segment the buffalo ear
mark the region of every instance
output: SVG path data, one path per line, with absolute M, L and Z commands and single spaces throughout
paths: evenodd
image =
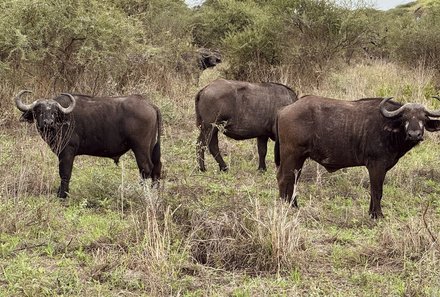
M 393 120 L 395 121 L 387 121 L 385 125 L 384 126 L 384 130 L 390 132 L 397 133 L 401 131 L 402 125 L 400 121 Z
M 426 130 L 430 132 L 433 132 L 440 131 L 440 120 L 428 120 L 425 125 Z
M 20 122 L 24 122 L 33 123 L 34 121 L 34 115 L 32 110 L 28 111 L 27 111 L 22 114 L 19 120 Z

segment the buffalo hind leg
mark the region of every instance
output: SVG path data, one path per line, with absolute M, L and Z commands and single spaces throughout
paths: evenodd
M 70 150 L 69 149 L 65 149 L 59 156 L 59 173 L 61 181 L 60 185 L 57 192 L 57 197 L 62 198 L 66 198 L 69 191 L 69 186 L 73 165 L 74 157 L 75 157 L 74 153 Z
M 200 133 L 197 142 L 196 151 L 197 149 L 197 157 L 199 165 L 199 170 L 203 172 L 206 171 L 205 160 L 205 152 L 210 136 L 210 125 L 201 124 L 200 129 Z
M 226 171 L 229 169 L 228 168 L 221 155 L 220 152 L 218 144 L 218 131 L 219 131 L 217 127 L 213 127 L 212 130 L 211 135 L 208 146 L 210 152 L 216 161 L 219 165 L 220 171 Z
M 383 191 L 383 185 L 387 171 L 386 169 L 381 166 L 377 166 L 374 164 L 368 167 L 370 181 L 370 196 L 371 194 L 369 212 L 371 218 L 375 219 L 384 217 L 381 208 L 381 202 Z
M 150 156 L 148 151 L 143 149 L 136 148 L 132 148 L 132 149 L 134 153 L 135 157 L 141 177 L 144 180 L 152 176 L 153 168 L 153 163 Z
M 282 156 L 281 160 L 280 165 L 277 172 L 277 177 L 279 189 L 279 194 L 280 198 L 284 199 L 292 205 L 297 208 L 298 207 L 296 194 L 293 198 L 295 188 L 300 176 L 302 167 L 306 158 L 304 157 L 295 157 L 294 154 L 289 154 L 286 156 Z M 292 198 L 294 199 L 292 203 Z
M 151 175 L 153 186 L 157 186 L 159 185 L 159 181 L 161 177 L 162 164 L 160 159 L 161 155 L 160 148 L 160 143 L 156 143 L 153 149 L 152 156 L 153 167 Z
M 259 165 L 258 170 L 262 171 L 266 171 L 266 164 L 265 160 L 267 152 L 267 147 L 268 137 L 261 136 L 263 137 L 257 137 L 257 144 L 259 159 Z
M 218 128 L 212 125 L 208 124 L 202 124 L 200 128 L 201 129 L 200 134 L 198 138 L 197 145 L 198 160 L 199 166 L 200 171 L 206 171 L 205 160 L 205 151 L 207 147 L 214 158 L 219 165 L 221 171 L 227 171 L 228 167 L 221 156 L 218 145 Z

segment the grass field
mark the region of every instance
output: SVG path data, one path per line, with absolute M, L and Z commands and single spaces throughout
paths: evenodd
M 369 179 L 365 168 L 344 169 L 331 174 L 311 161 L 307 161 L 299 186 L 299 209 L 294 209 L 278 198 L 275 167 L 273 163 L 273 142 L 269 147 L 267 173 L 257 172 L 256 140 L 238 142 L 220 136 L 220 147 L 230 168 L 229 173 L 220 173 L 212 157 L 207 155 L 207 173 L 198 172 L 195 154 L 195 145 L 198 132 L 195 126 L 194 95 L 201 86 L 215 77 L 216 73 L 208 71 L 202 78 L 200 86 L 184 86 L 178 80 L 165 95 L 143 84 L 133 86 L 133 91 L 149 93 L 162 111 L 164 119 L 163 150 L 164 178 L 158 191 L 140 185 L 137 168 L 132 153 L 125 155 L 117 167 L 112 160 L 80 156 L 75 160 L 69 199 L 61 201 L 55 197 L 58 184 L 57 159 L 37 133 L 35 127 L 7 119 L 0 134 L 0 296 L 336 296 L 440 296 L 440 157 L 439 152 L 440 134 L 428 134 L 425 141 L 407 154 L 387 175 L 382 206 L 386 218 L 377 221 L 369 219 Z M 334 74 L 317 90 L 309 90 L 290 84 L 303 93 L 312 93 L 344 99 L 355 99 L 367 96 L 396 96 L 396 100 L 421 102 L 432 108 L 438 108 L 440 104 L 426 98 L 435 93 L 430 72 L 425 70 L 408 71 L 391 64 L 377 62 L 370 65 L 358 65 Z

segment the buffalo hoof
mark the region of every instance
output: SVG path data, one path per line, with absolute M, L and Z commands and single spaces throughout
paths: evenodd
M 375 211 L 374 211 L 370 213 L 370 216 L 371 218 L 377 220 L 375 219 L 379 219 L 384 218 L 384 216 L 382 212 L 382 211 L 377 212 Z
M 290 202 L 291 206 L 298 209 L 299 208 L 296 196 L 293 201 L 294 202 Z
M 158 179 L 154 180 L 152 180 L 151 187 L 152 189 L 157 190 L 160 188 L 160 180 Z
M 206 167 L 202 166 L 204 167 L 199 167 L 199 171 L 204 172 L 206 172 Z
M 297 197 L 294 198 L 292 202 L 292 199 L 288 199 L 287 197 L 285 198 L 281 198 L 288 203 L 289 203 L 290 206 L 294 208 L 299 208 L 298 205 L 297 201 Z
M 258 170 L 259 172 L 264 173 L 268 170 L 267 169 L 266 167 L 259 167 Z
M 63 191 L 59 188 L 57 191 L 57 197 L 63 199 L 67 198 L 67 192 L 65 191 Z
M 225 167 L 220 167 L 220 171 L 223 172 L 227 172 L 229 170 L 228 166 L 223 166 Z

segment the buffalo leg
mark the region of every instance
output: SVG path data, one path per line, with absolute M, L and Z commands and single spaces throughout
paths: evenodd
M 200 133 L 197 142 L 197 147 L 196 147 L 199 166 L 199 170 L 203 172 L 206 171 L 205 160 L 205 152 L 210 134 L 210 126 L 208 126 L 203 124 L 200 128 Z
M 293 197 L 294 192 L 296 184 L 299 179 L 302 167 L 306 158 L 302 157 L 295 157 L 295 154 L 291 153 L 286 156 L 282 156 L 281 159 L 280 165 L 277 172 L 277 177 L 279 189 L 279 194 L 280 198 L 284 199 L 290 203 L 295 207 L 298 207 L 297 201 L 296 197 Z M 292 204 L 292 198 L 295 199 Z
M 202 124 L 200 134 L 198 138 L 197 145 L 197 150 L 199 167 L 200 171 L 206 171 L 205 160 L 205 151 L 207 146 L 210 152 L 216 161 L 219 165 L 221 171 L 227 171 L 228 167 L 221 156 L 218 145 L 218 129 L 214 126 L 207 124 Z
M 141 177 L 144 180 L 150 177 L 151 177 L 153 168 L 153 163 L 147 151 L 144 150 L 140 148 L 132 148 L 133 151 L 135 155 L 135 157 Z
M 162 164 L 160 159 L 161 155 L 160 148 L 160 143 L 156 143 L 153 149 L 152 156 L 152 157 L 153 168 L 151 176 L 153 183 L 153 185 L 158 185 L 159 181 L 159 180 L 161 177 Z
M 59 173 L 61 181 L 60 185 L 57 192 L 57 196 L 60 198 L 66 198 L 69 191 L 69 184 L 71 176 L 74 158 L 74 154 L 68 150 L 64 150 L 59 156 Z
M 383 185 L 385 177 L 387 170 L 379 166 L 373 166 L 368 167 L 369 174 L 370 180 L 370 196 L 371 194 L 370 202 L 369 213 L 372 218 L 376 219 L 384 216 L 381 209 L 381 202 L 383 191 Z
M 221 155 L 219 150 L 218 141 L 218 128 L 214 127 L 212 129 L 211 135 L 208 146 L 210 152 L 215 159 L 216 161 L 219 165 L 220 171 L 225 171 L 229 170 Z
M 153 184 L 153 185 L 158 184 L 161 176 L 161 173 L 162 165 L 160 161 L 159 162 L 153 165 L 153 169 L 151 175 L 152 180 Z
M 258 170 L 262 171 L 266 171 L 266 164 L 265 160 L 267 152 L 267 147 L 268 137 L 258 137 L 257 140 L 257 144 L 259 159 L 259 165 Z

